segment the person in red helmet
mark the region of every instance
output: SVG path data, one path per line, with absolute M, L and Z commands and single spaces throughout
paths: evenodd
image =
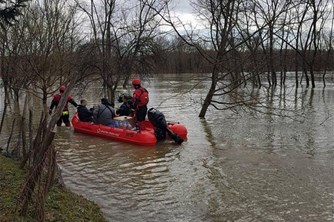
M 76 107 L 79 105 L 73 100 L 72 96 L 68 96 L 66 104 L 63 110 L 62 114 L 60 118 L 57 122 L 57 126 L 61 126 L 61 125 L 63 121 L 65 125 L 69 127 L 70 125 L 69 114 L 68 103 L 70 103 L 74 106 Z M 62 95 L 64 92 L 66 88 L 63 84 L 59 89 L 59 93 L 55 95 L 54 96 L 51 102 L 51 104 L 49 110 L 49 114 L 51 115 L 54 107 L 55 109 L 58 105 Z
M 138 128 L 139 126 L 139 130 L 141 130 L 145 129 L 145 125 L 143 121 L 145 120 L 147 112 L 147 105 L 149 101 L 149 94 L 147 90 L 143 87 L 141 85 L 141 80 L 138 78 L 136 78 L 132 80 L 132 84 L 135 90 L 133 94 L 132 101 L 133 99 L 133 106 L 135 110 L 135 116 L 137 123 Z

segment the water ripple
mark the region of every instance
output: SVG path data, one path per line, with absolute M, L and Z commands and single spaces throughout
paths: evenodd
M 170 142 L 160 143 L 155 147 L 142 147 L 88 136 L 60 127 L 56 141 L 59 161 L 66 185 L 72 189 L 94 201 L 99 205 L 109 221 L 190 221 L 194 222 L 215 221 L 333 221 L 334 151 L 333 120 L 329 119 L 320 126 L 328 112 L 333 109 L 334 90 L 327 90 L 322 93 L 329 95 L 324 105 L 322 99 L 315 100 L 313 106 L 318 109 L 308 114 L 308 118 L 304 123 L 261 115 L 251 117 L 247 114 L 217 111 L 210 108 L 208 118 L 200 120 L 197 116 L 201 100 L 205 95 L 206 82 L 202 83 L 190 93 L 185 92 L 190 86 L 187 80 L 198 81 L 194 78 L 186 78 L 181 82 L 171 78 L 160 76 L 152 80 L 152 87 L 150 91 L 150 105 L 165 113 L 167 119 L 181 121 L 187 126 L 189 135 L 188 140 L 180 146 L 176 146 Z M 320 96 L 319 91 L 314 91 L 314 95 Z M 162 104 L 160 98 L 168 98 Z M 172 96 L 179 93 L 183 96 Z

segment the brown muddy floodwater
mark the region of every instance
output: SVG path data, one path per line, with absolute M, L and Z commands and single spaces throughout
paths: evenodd
M 179 121 L 188 127 L 188 140 L 180 146 L 167 142 L 161 143 L 153 147 L 143 147 L 94 137 L 74 132 L 71 128 L 59 127 L 56 142 L 58 153 L 58 158 L 65 184 L 72 190 L 94 201 L 100 206 L 108 221 L 222 221 L 334 221 L 334 85 L 330 83 L 324 91 L 321 87 L 313 91 L 304 89 L 294 90 L 287 89 L 281 107 L 303 109 L 305 118 L 295 117 L 300 120 L 258 114 L 252 116 L 248 113 L 210 110 L 205 120 L 198 119 L 201 100 L 206 96 L 208 82 L 201 83 L 189 93 L 187 91 L 199 82 L 199 77 L 187 75 L 171 76 L 157 77 L 143 84 L 150 92 L 150 107 L 155 107 L 164 113 L 167 119 Z M 96 88 L 92 87 L 82 95 L 92 104 L 99 101 Z M 79 101 L 80 97 L 73 92 L 73 96 Z

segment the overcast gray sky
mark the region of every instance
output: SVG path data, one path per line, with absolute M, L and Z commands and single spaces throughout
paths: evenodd
M 186 12 L 191 13 L 192 9 L 190 5 L 190 1 L 188 0 L 179 0 L 181 1 L 174 0 L 173 5 L 175 5 L 175 10 L 185 11 Z
M 171 5 L 170 6 L 170 11 L 171 9 L 180 20 L 181 20 L 183 24 L 192 24 L 192 28 L 199 29 L 203 28 L 202 22 L 199 19 L 194 13 L 194 10 L 190 4 L 190 1 L 195 1 L 193 0 L 173 0 Z

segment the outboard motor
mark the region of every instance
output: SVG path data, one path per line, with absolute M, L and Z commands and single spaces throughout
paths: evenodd
M 183 140 L 183 139 L 178 136 L 179 135 L 173 133 L 168 127 L 165 117 L 163 113 L 154 108 L 150 108 L 148 111 L 148 118 L 154 127 L 156 127 L 155 134 L 158 140 L 164 140 L 166 137 L 166 131 L 170 137 L 178 144 L 182 144 Z

